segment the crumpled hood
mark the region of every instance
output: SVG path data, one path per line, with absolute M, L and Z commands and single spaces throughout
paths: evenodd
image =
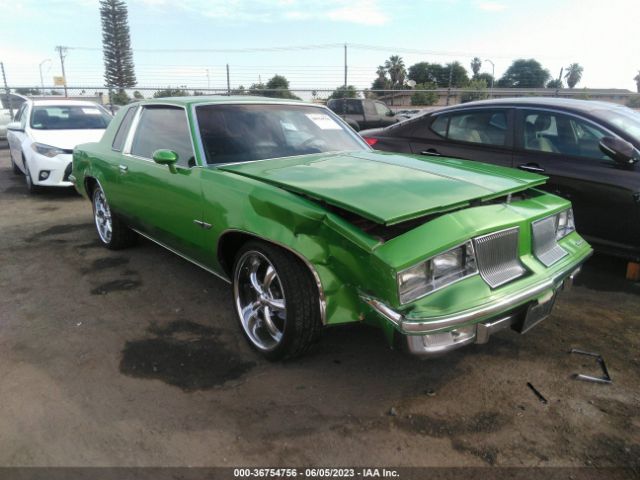
M 76 146 L 80 144 L 100 141 L 105 130 L 103 129 L 85 129 L 63 130 L 41 130 L 33 129 L 29 131 L 34 141 L 40 143 L 67 150 L 73 150 Z
M 274 159 L 221 166 L 223 170 L 266 182 L 291 191 L 331 204 L 380 224 L 389 225 L 431 214 L 462 207 L 475 200 L 486 200 L 526 189 L 546 182 L 546 177 L 522 171 L 476 162 L 445 158 L 434 159 L 416 156 L 363 151 L 346 153 L 331 153 Z

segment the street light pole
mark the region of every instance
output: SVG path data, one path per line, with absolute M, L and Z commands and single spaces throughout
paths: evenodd
M 47 59 L 49 58 L 46 59 L 39 63 L 39 69 L 41 84 L 41 94 L 44 95 L 44 83 L 43 79 L 42 68 L 43 64 L 47 62 L 51 62 L 51 59 Z
M 490 89 L 490 98 L 493 98 L 493 92 L 495 76 L 495 67 L 494 62 L 488 59 L 485 59 L 485 62 L 487 62 L 491 64 L 492 66 L 492 75 Z

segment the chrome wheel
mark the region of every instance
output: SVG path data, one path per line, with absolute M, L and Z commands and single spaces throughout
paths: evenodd
M 272 351 L 281 343 L 285 329 L 286 317 L 286 303 L 281 281 L 274 266 L 264 254 L 254 250 L 249 250 L 243 254 L 236 264 L 234 276 L 234 294 L 237 311 L 243 328 L 250 341 L 259 349 L 263 351 Z
M 94 194 L 94 214 L 95 222 L 99 236 L 104 243 L 108 245 L 111 240 L 112 236 L 112 219 L 110 210 L 104 194 L 100 188 L 97 188 Z

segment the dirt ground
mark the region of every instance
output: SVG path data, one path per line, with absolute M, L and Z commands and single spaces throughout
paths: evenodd
M 624 280 L 624 263 L 605 256 L 592 257 L 573 290 L 560 296 L 553 316 L 524 336 L 506 330 L 493 337 L 488 345 L 474 345 L 437 359 L 419 360 L 391 351 L 378 331 L 361 326 L 327 329 L 320 344 L 304 358 L 288 363 L 269 363 L 256 356 L 243 340 L 232 311 L 231 294 L 227 284 L 146 240 L 130 250 L 110 252 L 99 245 L 92 223 L 90 204 L 71 191 L 51 191 L 28 197 L 22 177 L 11 174 L 7 149 L 0 152 L 0 466 L 238 466 L 243 465 L 314 466 L 625 466 L 640 471 L 640 284 Z M 596 360 L 567 353 L 573 347 L 603 354 L 613 379 L 612 386 L 573 380 L 573 373 L 600 374 Z M 530 382 L 548 402 L 544 404 L 528 386 Z

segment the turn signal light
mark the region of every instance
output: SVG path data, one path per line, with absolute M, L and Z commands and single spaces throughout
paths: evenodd
M 373 146 L 378 143 L 378 139 L 376 138 L 368 137 L 364 137 L 364 139 L 369 146 Z

